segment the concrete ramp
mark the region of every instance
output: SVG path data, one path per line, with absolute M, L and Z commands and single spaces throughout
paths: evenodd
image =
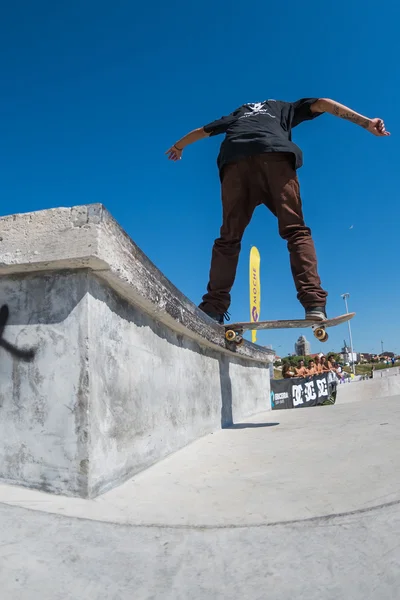
M 187 600 L 231 599 L 316 600 L 397 600 L 400 586 L 400 512 L 399 508 L 400 398 L 375 398 L 370 400 L 348 401 L 331 406 L 267 412 L 199 439 L 103 495 L 93 499 L 71 498 L 0 484 L 0 527 L 2 534 L 0 584 L 4 600 L 74 600 L 81 597 L 126 600 Z
M 25 361 L 4 346 L 0 348 L 0 480 L 51 492 L 83 497 L 94 497 L 198 438 L 269 407 L 269 365 L 274 352 L 246 343 L 234 353 L 226 348 L 222 328 L 209 319 L 159 272 L 100 204 L 8 216 L 0 219 L 0 305 L 8 304 L 9 317 L 1 338 L 17 349 L 35 349 L 33 361 Z

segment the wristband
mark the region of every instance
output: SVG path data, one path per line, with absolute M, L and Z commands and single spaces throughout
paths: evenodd
M 181 152 L 182 150 L 183 152 L 183 148 L 181 149 L 176 146 L 176 144 L 174 144 L 174 146 L 177 150 Z

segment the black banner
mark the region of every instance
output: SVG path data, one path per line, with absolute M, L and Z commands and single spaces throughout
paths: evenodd
M 334 373 L 330 373 L 321 374 L 306 378 L 291 378 L 279 380 L 271 380 L 271 406 L 272 410 L 315 406 L 319 405 L 334 404 L 336 399 L 337 378 Z

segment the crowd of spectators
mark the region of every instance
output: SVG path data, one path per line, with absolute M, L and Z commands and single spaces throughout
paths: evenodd
M 342 368 L 335 360 L 333 355 L 326 356 L 315 356 L 315 358 L 310 358 L 306 364 L 304 360 L 299 361 L 298 367 L 293 366 L 287 362 L 283 364 L 282 371 L 283 378 L 300 377 L 307 377 L 324 373 L 332 372 L 339 376 L 339 379 L 342 375 Z

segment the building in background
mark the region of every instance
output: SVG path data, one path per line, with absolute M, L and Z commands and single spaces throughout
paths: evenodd
M 295 344 L 295 352 L 297 356 L 306 356 L 310 354 L 311 350 L 311 346 L 309 340 L 308 342 L 305 336 L 300 336 Z
M 354 363 L 359 362 L 359 358 L 355 352 L 351 353 L 351 348 L 347 345 L 345 339 L 344 341 L 344 345 L 342 349 L 340 354 L 341 358 L 345 364 L 349 364 L 350 366 L 354 361 Z
M 376 355 L 371 353 L 360 353 L 359 356 L 359 362 L 364 363 L 369 363 L 377 359 Z

